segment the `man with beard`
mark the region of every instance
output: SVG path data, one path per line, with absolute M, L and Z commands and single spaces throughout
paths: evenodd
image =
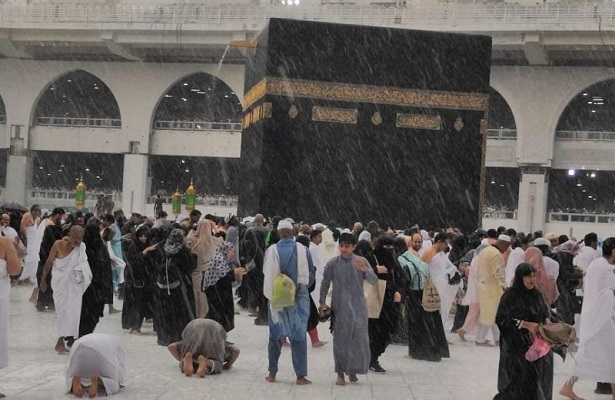
M 377 240 L 374 254 L 377 264 L 374 270 L 380 280 L 386 281 L 386 287 L 382 307 L 379 318 L 370 318 L 368 321 L 368 328 L 371 359 L 369 367 L 369 371 L 380 373 L 386 373 L 386 370 L 380 365 L 379 360 L 380 355 L 384 353 L 391 341 L 391 337 L 395 330 L 397 323 L 401 298 L 401 294 L 398 286 L 401 282 L 401 273 L 393 250 L 394 246 L 394 242 L 392 238 L 384 236 Z
M 480 314 L 476 337 L 476 345 L 481 346 L 493 346 L 486 339 L 487 332 L 491 328 L 495 346 L 499 341 L 499 330 L 495 322 L 495 318 L 502 294 L 507 287 L 505 271 L 506 262 L 503 255 L 510 246 L 511 238 L 506 235 L 500 235 L 495 243 L 481 251 L 478 256 L 478 271 L 479 277 L 478 290 L 478 294 Z
M 47 278 L 52 271 L 51 286 L 57 314 L 57 324 L 59 336 L 55 349 L 61 354 L 65 353 L 72 345 L 79 332 L 80 319 L 83 294 L 90 284 L 92 277 L 86 252 L 86 245 L 82 243 L 84 232 L 82 227 L 76 225 L 71 228 L 68 236 L 54 243 L 44 265 L 41 280 L 40 291 L 44 293 L 47 291 Z
M 457 292 L 458 284 L 453 285 L 449 284 L 449 279 L 458 271 L 453 263 L 451 263 L 447 255 L 449 248 L 450 234 L 442 232 L 434 236 L 432 246 L 428 248 L 422 253 L 421 258 L 429 266 L 431 277 L 439 293 L 441 301 L 441 308 L 440 312 L 443 325 L 445 329 L 449 318 L 449 312 Z
M 41 226 L 45 228 L 42 237 L 39 253 L 39 264 L 37 274 L 37 280 L 39 288 L 41 287 L 43 271 L 46 262 L 50 253 L 51 249 L 56 241 L 61 239 L 63 235 L 63 230 L 61 226 L 61 222 L 65 214 L 64 208 L 54 208 L 50 216 L 41 222 Z M 51 275 L 46 275 L 46 284 L 47 290 L 43 292 L 39 290 L 36 305 L 36 309 L 41 312 L 47 309 L 54 310 L 53 289 L 51 285 Z M 39 226 L 39 232 L 43 229 Z
M 423 292 L 430 277 L 429 266 L 421 260 L 419 252 L 423 244 L 422 235 L 417 232 L 412 235 L 408 242 L 408 250 L 397 258 L 405 274 L 407 282 L 403 287 L 407 310 L 408 326 L 408 358 L 436 362 L 440 362 L 442 358 L 450 358 L 449 349 L 439 311 L 426 311 L 422 305 Z

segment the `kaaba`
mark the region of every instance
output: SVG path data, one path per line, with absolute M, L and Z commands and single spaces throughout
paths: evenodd
M 486 36 L 433 32 L 280 19 L 272 19 L 255 40 L 255 48 L 247 50 L 240 167 L 242 171 L 239 186 L 239 215 L 278 215 L 312 223 L 335 221 L 343 226 L 350 226 L 353 222 L 375 220 L 383 227 L 403 228 L 417 224 L 422 228 L 457 227 L 468 233 L 479 226 L 482 205 L 491 53 L 491 38 Z

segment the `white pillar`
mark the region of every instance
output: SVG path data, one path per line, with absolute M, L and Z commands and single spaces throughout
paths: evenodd
M 546 225 L 545 221 L 547 209 L 548 185 L 547 179 L 548 169 L 545 167 L 533 167 L 521 167 L 522 177 L 519 187 L 518 220 L 518 224 L 519 230 L 527 232 L 533 232 L 537 230 L 544 230 Z
M 29 167 L 31 161 L 25 148 L 21 130 L 22 126 L 14 125 L 11 128 L 10 144 L 6 175 L 6 188 L 4 198 L 5 201 L 13 201 L 28 206 L 27 201 L 27 194 L 26 189 L 31 186 L 31 169 Z
M 9 153 L 7 168 L 6 190 L 5 191 L 4 200 L 8 202 L 13 201 L 23 205 L 30 206 L 26 201 L 27 198 L 26 193 L 26 182 L 29 181 L 28 176 L 28 157 L 25 155 L 14 155 Z
M 145 207 L 148 193 L 147 188 L 148 164 L 149 160 L 147 155 L 137 154 L 126 154 L 124 157 L 123 180 L 122 201 L 122 208 L 127 216 L 132 212 L 147 214 Z

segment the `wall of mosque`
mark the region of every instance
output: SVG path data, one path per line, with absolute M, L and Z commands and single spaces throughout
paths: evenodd
M 600 67 L 532 67 L 496 66 L 492 67 L 491 86 L 501 94 L 509 105 L 513 113 L 517 127 L 517 138 L 516 159 L 518 164 L 536 164 L 546 166 L 551 166 L 554 159 L 554 137 L 557 124 L 562 113 L 570 101 L 584 89 L 593 84 L 615 77 L 615 69 Z M 615 170 L 615 162 L 608 169 Z M 570 162 L 577 162 L 576 155 Z
M 137 154 L 175 155 L 217 157 L 240 157 L 241 132 L 227 131 L 202 131 L 152 130 L 152 124 L 156 108 L 165 92 L 185 76 L 204 71 L 221 79 L 241 98 L 243 94 L 244 67 L 240 65 L 225 65 L 218 71 L 218 65 L 127 63 L 43 61 L 0 59 L 0 92 L 6 108 L 6 124 L 0 125 L 0 148 L 9 148 L 10 125 L 22 125 L 21 135 L 25 140 L 25 146 L 32 150 L 47 150 L 130 154 L 134 149 L 130 142 L 138 142 Z M 615 78 L 615 68 L 591 67 L 533 67 L 493 66 L 490 85 L 501 94 L 508 103 L 515 118 L 517 133 L 517 140 L 488 140 L 487 165 L 491 167 L 512 167 L 535 165 L 563 169 L 578 169 L 615 170 L 615 163 L 612 156 L 615 143 L 599 141 L 571 141 L 555 140 L 555 131 L 561 114 L 572 99 L 590 85 Z M 111 90 L 119 106 L 121 117 L 121 128 L 82 128 L 37 126 L 33 125 L 33 117 L 38 99 L 54 80 L 66 73 L 78 69 L 84 70 L 100 78 Z M 518 221 L 508 220 L 504 225 L 526 230 L 548 228 L 550 223 L 544 222 L 548 184 L 542 184 L 538 175 L 534 183 L 540 187 L 532 204 L 529 199 L 530 181 L 520 186 Z M 132 164 L 125 164 L 123 192 L 124 209 L 146 210 L 148 206 L 147 161 L 143 158 L 135 158 Z M 9 176 L 4 194 L 11 193 L 12 200 L 26 199 L 25 190 L 29 175 L 28 162 L 24 156 L 11 156 L 7 171 Z M 495 220 L 485 220 L 485 226 L 492 224 Z M 576 228 L 578 224 L 563 223 Z M 613 224 L 605 224 L 605 230 Z
M 73 132 L 61 129 L 45 127 L 28 128 L 33 126 L 33 117 L 37 102 L 44 90 L 58 78 L 67 73 L 78 69 L 91 73 L 103 81 L 114 95 L 119 107 L 122 121 L 121 129 L 108 130 L 112 140 L 89 144 L 87 140 L 77 140 L 82 151 L 113 152 L 128 152 L 130 142 L 139 142 L 139 150 L 143 153 L 149 152 L 153 118 L 156 108 L 165 92 L 183 78 L 194 73 L 204 72 L 215 76 L 223 81 L 241 98 L 243 94 L 243 65 L 225 65 L 218 71 L 218 65 L 210 64 L 172 64 L 105 62 L 39 61 L 11 59 L 0 59 L 0 92 L 6 108 L 6 127 L 14 124 L 23 125 L 22 134 L 27 148 L 32 142 L 39 150 L 47 146 L 51 149 Z M 84 130 L 77 135 L 87 135 L 88 131 Z M 40 134 L 39 138 L 33 138 L 34 134 Z

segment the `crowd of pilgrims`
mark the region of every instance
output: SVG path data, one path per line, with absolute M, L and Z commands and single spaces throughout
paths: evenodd
M 528 366 L 523 357 L 532 342 L 529 331 L 518 328 L 515 321 L 539 322 L 555 317 L 573 325 L 582 305 L 576 291 L 590 262 L 599 256 L 596 234 L 587 235 L 581 248 L 574 238 L 539 232 L 527 234 L 504 228 L 477 231 L 467 235 L 455 229 L 428 232 L 415 226 L 401 231 L 381 227 L 373 220 L 365 226 L 358 222 L 351 228 L 338 227 L 335 223 L 309 225 L 285 219 L 293 224 L 295 241 L 304 245 L 309 255 L 310 266 L 315 272 L 315 280 L 311 286 L 310 314 L 305 330 L 315 347 L 326 345 L 318 337 L 317 325 L 328 319 L 319 295 L 325 263 L 338 255 L 338 240 L 342 234 L 351 234 L 355 239 L 354 253 L 366 259 L 383 286 L 379 317 L 370 316 L 367 327 L 369 342 L 369 370 L 376 373 L 387 373 L 379 360 L 390 343 L 408 346 L 408 358 L 437 362 L 450 356 L 449 347 L 454 337 L 466 342 L 466 335 L 475 330 L 475 345 L 490 347 L 501 345 L 500 372 L 498 382 L 499 398 L 551 398 L 553 375 L 552 354 L 522 373 L 515 373 L 519 366 Z M 68 233 L 72 225 L 84 226 L 83 237 L 92 274 L 91 284 L 83 295 L 79 337 L 93 332 L 107 303 L 112 313 L 114 290 L 123 299 L 122 328 L 139 335 L 145 320 L 152 320 L 158 344 L 166 346 L 182 340 L 182 331 L 194 318 L 206 318 L 219 322 L 227 333 L 234 329 L 235 303 L 253 316 L 255 325 L 268 325 L 268 301 L 263 292 L 263 260 L 267 248 L 278 242 L 277 225 L 283 218 L 274 216 L 269 222 L 260 214 L 241 221 L 235 216 L 226 219 L 202 214 L 196 210 L 170 221 L 162 210 L 155 220 L 135 213 L 126 219 L 122 211 L 98 216 L 80 213 L 68 214 L 58 208 L 40 222 L 40 210 L 34 205 L 29 213 L 41 232 L 38 278 L 51 246 Z M 440 310 L 426 310 L 422 291 L 431 283 L 437 287 L 441 301 Z M 493 301 L 478 289 L 487 272 L 505 294 Z M 53 310 L 53 295 L 34 289 L 32 300 L 39 311 Z M 523 277 L 534 275 L 536 290 L 523 289 Z M 490 259 L 502 256 L 505 268 L 495 271 Z M 30 277 L 21 275 L 13 284 L 28 284 Z M 114 281 L 113 270 L 119 266 L 126 267 Z M 75 338 L 63 338 L 69 348 Z M 21 238 L 20 226 L 13 224 Z

